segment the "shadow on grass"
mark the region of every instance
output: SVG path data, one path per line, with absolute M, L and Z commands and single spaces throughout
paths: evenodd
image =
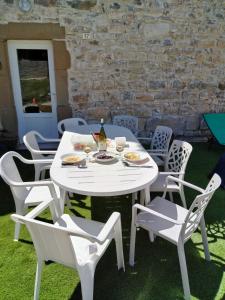
M 19 239 L 19 242 L 26 244 L 33 245 L 33 242 L 28 240 L 23 239 Z
M 140 299 L 144 300 L 150 299 L 159 300 L 163 299 L 172 300 L 179 300 L 183 299 L 183 293 L 181 277 L 176 247 L 158 237 L 153 244 L 149 242 L 147 234 L 141 229 L 137 236 L 136 257 L 136 263 L 134 267 L 130 267 L 127 262 L 128 258 L 128 247 L 124 246 L 126 265 L 126 272 L 118 271 L 116 265 L 116 261 L 115 248 L 113 243 L 109 248 L 100 261 L 97 267 L 95 275 L 94 300 L 103 299 L 117 299 L 124 300 L 133 299 L 131 300 Z M 198 299 L 210 300 L 214 299 L 218 292 L 223 275 L 224 270 L 224 266 L 213 261 L 209 263 L 200 257 L 197 250 L 191 240 L 186 247 L 186 253 L 191 291 L 191 294 Z M 81 287 L 79 283 L 69 299 L 72 300 L 81 300 Z
M 131 215 L 131 195 L 121 197 L 113 197 L 109 198 L 91 197 L 91 207 L 92 219 L 97 220 L 105 223 L 113 211 L 117 211 L 121 213 L 123 237 L 124 253 L 126 268 L 126 272 L 118 271 L 116 265 L 116 254 L 114 242 L 112 243 L 97 266 L 95 276 L 94 299 L 127 299 L 150 299 L 158 300 L 165 299 L 170 300 L 179 299 L 183 299 L 183 291 L 179 263 L 176 247 L 170 243 L 158 237 L 156 239 L 154 243 L 150 243 L 147 232 L 141 229 L 137 232 L 136 253 L 136 263 L 134 267 L 130 267 L 128 263 L 129 255 L 130 229 Z M 191 294 L 198 299 L 210 300 L 216 298 L 225 269 L 223 263 L 218 262 L 217 259 L 222 259 L 212 254 L 213 261 L 209 262 L 200 256 L 200 252 L 204 250 L 198 247 L 203 243 L 194 243 L 191 239 L 185 246 L 186 256 L 190 282 Z M 72 300 L 81 300 L 81 287 L 79 283 L 69 299 Z

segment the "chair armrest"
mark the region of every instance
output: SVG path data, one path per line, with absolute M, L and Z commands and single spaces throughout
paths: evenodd
M 51 213 L 53 221 L 56 222 L 60 215 L 60 207 L 59 200 L 56 193 L 54 185 L 51 181 L 36 181 L 34 186 L 48 186 L 52 199 L 46 200 L 42 202 L 28 213 L 25 217 L 28 218 L 33 219 L 36 217 L 48 207 L 50 208 Z M 27 183 L 23 183 L 26 185 L 27 187 Z
M 54 139 L 42 137 L 41 139 L 44 141 L 48 142 L 59 143 L 60 143 L 61 139 Z
M 155 211 L 147 207 L 143 206 L 139 204 L 135 204 L 132 209 L 133 211 L 133 215 L 137 214 L 137 209 L 138 209 L 142 211 L 146 212 L 152 215 L 154 215 L 158 217 L 168 221 L 175 224 L 180 225 L 184 224 L 184 222 L 183 221 L 175 220 L 162 214 Z
M 203 193 L 205 190 L 197 186 L 185 181 L 180 179 L 176 177 L 170 176 L 169 175 L 166 179 L 166 185 L 168 181 L 169 182 L 170 180 L 173 181 L 180 183 L 183 185 L 195 190 L 201 193 Z
M 29 151 L 33 152 L 31 153 L 40 154 L 47 154 L 45 155 L 50 154 L 56 154 L 57 151 L 55 150 L 37 150 L 33 149 Z
M 52 185 L 54 189 L 53 181 L 52 183 L 52 181 L 44 180 L 39 181 L 23 182 L 18 182 L 10 180 L 10 185 L 17 187 L 32 187 L 45 186 L 52 187 Z
M 166 157 L 168 156 L 168 153 L 166 151 L 158 152 L 160 150 L 155 149 L 157 150 L 147 150 L 147 151 L 151 156 L 155 156 Z
M 112 233 L 112 230 L 117 223 L 118 221 L 120 225 L 120 213 L 116 212 L 114 212 L 110 217 L 98 235 L 99 236 L 95 236 L 90 234 L 86 232 L 82 232 L 78 230 L 76 230 L 69 228 L 61 227 L 59 224 L 59 227 L 66 231 L 71 235 L 82 237 L 87 239 L 91 241 L 92 242 L 96 242 L 99 244 L 103 244 L 111 233 Z
M 39 214 L 45 210 L 50 204 L 50 203 L 54 201 L 53 199 L 48 199 L 50 200 L 47 200 L 41 203 L 33 209 L 27 214 L 26 215 L 25 217 L 32 219 L 36 218 Z
M 41 171 L 45 170 L 49 170 L 51 168 L 51 164 L 49 165 L 45 165 L 41 167 Z
M 25 163 L 28 164 L 51 164 L 53 161 L 53 159 L 39 159 L 35 160 L 27 159 L 23 157 L 20 157 L 20 160 Z
M 113 229 L 117 222 L 120 221 L 120 213 L 116 212 L 113 212 L 108 220 L 105 224 L 100 233 L 98 234 L 97 239 L 100 244 L 104 243 L 105 241 L 112 232 Z
M 48 142 L 60 142 L 60 139 L 47 138 L 43 136 L 43 135 L 38 132 L 35 132 L 38 137 L 42 140 Z
M 169 176 L 170 175 L 183 175 L 186 173 L 182 172 L 161 172 L 158 174 L 167 175 Z

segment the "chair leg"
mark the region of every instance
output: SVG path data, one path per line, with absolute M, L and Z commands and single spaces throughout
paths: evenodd
M 66 192 L 65 197 L 65 203 L 67 207 L 71 209 L 72 207 L 69 196 L 69 192 Z
M 72 192 L 68 192 L 68 196 L 72 198 L 73 197 L 73 193 Z
M 129 262 L 130 266 L 134 266 L 135 249 L 136 237 L 136 227 L 134 223 L 132 222 L 131 228 L 130 243 L 129 259 Z
M 35 169 L 35 179 L 33 180 L 38 181 L 40 177 L 40 173 L 38 171 L 37 173 Z
M 119 220 L 115 225 L 114 227 L 115 233 L 116 252 L 117 258 L 117 262 L 118 270 L 122 268 L 123 268 L 124 272 L 125 270 L 124 258 L 123 249 L 122 234 L 121 225 L 121 221 Z
M 140 204 L 144 206 L 145 204 L 145 192 L 146 191 L 142 190 L 140 192 Z
M 190 300 L 191 298 L 190 293 L 190 289 L 188 275 L 187 267 L 186 262 L 185 254 L 184 249 L 184 245 L 180 243 L 178 243 L 177 247 L 178 251 L 178 255 L 179 259 L 181 273 L 183 288 L 184 292 L 184 296 L 185 300 Z
M 40 172 L 41 180 L 44 180 L 46 175 L 46 171 L 44 170 L 43 170 Z
M 14 241 L 18 241 L 21 227 L 21 223 L 17 222 L 15 224 L 14 239 Z
M 208 261 L 212 260 L 210 258 L 210 254 L 208 246 L 208 243 L 206 230 L 204 216 L 201 218 L 200 225 L 202 238 L 204 247 L 205 259 Z
M 155 238 L 155 236 L 153 232 L 151 231 L 149 231 L 149 236 L 150 242 L 154 242 Z
M 40 179 L 40 175 L 41 175 L 40 169 L 38 165 L 36 165 L 35 170 L 35 181 L 38 181 Z
M 60 215 L 64 213 L 64 207 L 66 199 L 66 191 L 60 188 L 60 204 L 59 202 L 60 206 L 61 214 Z
M 38 260 L 36 270 L 35 284 L 34 295 L 34 300 L 38 300 L 39 298 L 40 285 L 41 281 L 41 275 L 43 266 L 43 262 L 42 260 Z
M 82 297 L 83 300 L 93 300 L 94 286 L 94 279 L 95 269 L 93 265 L 89 264 L 86 265 L 81 267 L 80 267 L 78 271 L 79 273 L 81 283 Z
M 137 200 L 137 192 L 133 192 L 135 193 L 132 193 L 132 207 L 134 205 L 136 200 Z
M 145 199 L 145 204 L 146 206 L 150 203 L 151 199 L 150 192 L 151 192 L 149 188 L 150 187 L 146 187 L 144 191 L 145 192 L 144 196 L 145 194 L 145 198 L 144 201 Z
M 169 192 L 170 201 L 173 202 L 174 202 L 173 195 L 173 193 L 171 192 Z
M 184 208 L 187 208 L 185 196 L 183 186 L 180 188 L 180 195 L 182 203 Z

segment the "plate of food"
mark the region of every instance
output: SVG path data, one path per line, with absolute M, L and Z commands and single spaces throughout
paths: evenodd
M 111 162 L 116 159 L 116 157 L 115 153 L 109 152 L 98 152 L 93 155 L 93 156 L 97 162 L 106 163 Z
M 67 153 L 69 154 L 65 154 L 61 156 L 62 164 L 66 165 L 66 164 L 70 165 L 68 164 L 74 165 L 78 164 L 84 160 L 85 160 L 85 155 L 81 155 L 72 153 Z
M 142 152 L 127 152 L 122 155 L 125 157 L 123 158 L 129 162 L 134 163 L 142 163 L 148 160 L 148 157 L 146 153 Z

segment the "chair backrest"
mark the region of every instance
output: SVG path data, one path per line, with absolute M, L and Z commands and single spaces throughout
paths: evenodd
M 17 158 L 21 161 L 23 161 L 23 157 L 19 154 L 13 151 L 10 151 L 3 155 L 0 160 L 0 174 L 4 181 L 9 185 L 13 195 L 15 203 L 16 209 L 16 211 L 22 213 L 22 211 L 24 204 L 24 200 L 27 195 L 28 195 L 29 191 L 26 187 L 22 186 L 21 187 L 15 186 L 16 183 L 20 183 L 23 182 L 14 159 L 15 157 Z
M 67 118 L 69 119 L 60 120 L 62 121 L 58 122 L 58 130 L 61 135 L 62 135 L 65 130 L 68 131 L 75 132 L 76 125 L 77 126 L 84 125 L 88 125 L 86 121 L 84 119 L 80 118 Z
M 46 261 L 51 260 L 62 264 L 70 267 L 77 268 L 77 261 L 75 252 L 73 248 L 70 233 L 62 227 L 40 221 L 14 214 L 11 216 L 14 221 L 19 222 L 25 223 L 29 231 L 32 238 L 37 255 L 40 260 L 44 260 Z
M 168 152 L 169 148 L 170 141 L 172 136 L 173 132 L 171 128 L 166 126 L 157 126 L 154 132 L 152 139 L 151 146 L 151 150 L 156 150 L 154 149 L 163 150 L 164 152 Z
M 165 167 L 165 171 L 168 172 L 179 172 L 184 173 L 178 176 L 181 180 L 184 176 L 184 175 L 189 158 L 192 151 L 192 145 L 187 142 L 178 140 L 174 140 L 169 150 L 168 156 L 166 158 Z
M 125 127 L 131 130 L 134 135 L 137 135 L 138 133 L 138 118 L 134 116 L 122 115 L 116 115 L 118 116 L 114 116 L 113 120 L 113 124 L 116 125 L 120 126 Z
M 219 175 L 215 173 L 209 182 L 204 192 L 196 197 L 192 204 L 186 217 L 185 222 L 183 226 L 180 234 L 180 238 L 184 240 L 188 240 L 191 236 L 192 234 L 197 228 L 200 222 L 206 208 L 215 191 L 218 189 L 221 183 L 221 179 Z
M 36 131 L 31 131 L 29 132 L 23 136 L 23 141 L 25 145 L 30 152 L 32 157 L 32 159 L 42 159 L 45 157 L 41 154 L 36 153 L 32 150 L 38 150 L 39 152 L 40 148 L 38 142 L 38 137 L 40 137 L 40 134 Z

